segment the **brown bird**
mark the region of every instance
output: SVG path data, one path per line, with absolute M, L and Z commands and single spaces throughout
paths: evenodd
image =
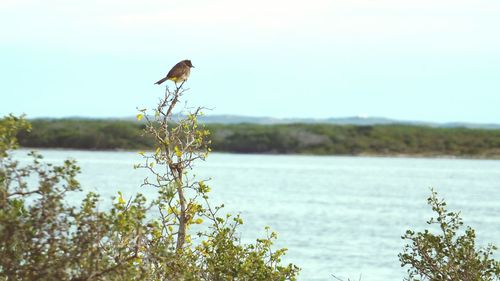
M 177 83 L 181 83 L 187 80 L 190 74 L 190 67 L 194 67 L 191 62 L 190 60 L 183 60 L 175 65 L 168 73 L 166 76 L 155 83 L 159 85 L 166 81 L 166 80 L 170 80 L 174 82 L 177 87 Z

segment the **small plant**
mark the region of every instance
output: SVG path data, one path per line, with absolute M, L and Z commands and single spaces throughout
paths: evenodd
M 402 267 L 408 266 L 408 280 L 456 281 L 486 281 L 499 280 L 500 276 L 500 261 L 495 261 L 492 257 L 493 253 L 497 248 L 491 245 L 483 249 L 477 250 L 475 244 L 475 230 L 468 226 L 462 231 L 463 222 L 459 213 L 447 211 L 445 200 L 438 199 L 436 191 L 432 190 L 432 194 L 428 199 L 428 203 L 437 216 L 426 222 L 430 225 L 437 225 L 439 229 L 439 233 L 435 234 L 427 230 L 420 232 L 416 232 L 408 229 L 401 239 L 409 241 L 409 244 L 405 245 L 403 252 L 399 254 L 399 259 Z
M 198 180 L 191 173 L 195 160 L 205 160 L 211 150 L 210 132 L 203 125 L 198 123 L 198 117 L 202 115 L 202 107 L 179 114 L 173 112 L 186 90 L 182 87 L 184 83 L 172 90 L 165 88 L 165 94 L 151 114 L 145 109 L 140 110 L 137 119 L 145 119 L 145 134 L 153 138 L 156 147 L 153 153 L 140 152 L 144 159 L 144 163 L 135 167 L 148 170 L 152 176 L 145 179 L 142 186 L 157 188 L 160 197 L 153 203 L 160 213 L 161 238 L 176 244 L 174 250 L 178 255 L 195 256 L 199 280 L 294 280 L 299 270 L 295 265 L 280 266 L 280 262 L 287 249 L 271 250 L 272 242 L 277 238 L 277 234 L 266 229 L 268 233 L 266 238 L 257 240 L 255 244 L 242 245 L 235 229 L 244 222 L 239 216 L 219 215 L 224 205 L 212 207 L 208 199 L 209 187 L 204 180 Z M 193 235 L 188 231 L 192 225 L 203 224 L 206 220 L 210 226 L 207 230 L 197 232 L 197 243 L 193 242 Z
M 194 161 L 198 159 L 204 160 L 208 155 L 210 142 L 209 136 L 210 132 L 198 123 L 197 119 L 201 112 L 202 108 L 198 108 L 184 118 L 174 119 L 174 110 L 180 98 L 185 91 L 182 87 L 184 83 L 171 92 L 167 86 L 164 95 L 150 118 L 144 108 L 137 116 L 138 120 L 145 118 L 146 122 L 145 134 L 154 139 L 155 146 L 154 153 L 148 154 L 141 152 L 145 160 L 144 164 L 135 167 L 147 169 L 152 175 L 153 180 L 146 178 L 142 186 L 156 187 L 161 195 L 156 203 L 164 224 L 169 224 L 169 235 L 174 234 L 176 241 L 176 249 L 181 250 L 184 246 L 185 242 L 191 240 L 187 230 L 189 225 L 202 223 L 201 217 L 204 213 L 204 209 L 195 199 L 205 196 L 210 189 L 201 182 L 189 177 L 188 172 L 192 169 Z M 190 198 L 186 196 L 189 189 L 195 195 Z

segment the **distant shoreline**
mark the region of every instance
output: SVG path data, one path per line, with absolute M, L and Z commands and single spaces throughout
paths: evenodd
M 464 155 L 459 156 L 455 155 L 446 155 L 414 154 L 318 154 L 296 153 L 244 153 L 221 151 L 213 151 L 210 153 L 221 154 L 248 155 L 286 156 L 307 156 L 330 157 L 352 157 L 383 158 L 405 158 L 428 159 L 443 159 L 478 160 L 500 160 L 500 156 L 482 156 L 474 155 L 470 156 Z M 90 149 L 72 148 L 30 147 L 20 147 L 20 150 L 35 151 L 53 150 L 58 151 L 71 151 L 94 152 L 120 152 L 137 153 L 142 150 L 120 149 Z M 153 150 L 143 150 L 147 152 L 153 152 Z
M 245 154 L 290 155 L 368 156 L 373 157 L 457 158 L 470 159 L 500 159 L 500 130 L 456 128 L 437 128 L 409 125 L 372 125 L 366 126 L 319 124 L 285 124 L 267 125 L 245 124 L 205 124 L 206 128 L 211 132 L 210 137 L 212 141 L 211 147 L 215 152 Z M 57 119 L 59 120 L 32 120 L 32 130 L 18 135 L 21 147 L 36 148 L 75 149 L 89 151 L 126 151 L 155 150 L 153 139 L 144 136 L 144 124 L 135 121 L 105 120 Z

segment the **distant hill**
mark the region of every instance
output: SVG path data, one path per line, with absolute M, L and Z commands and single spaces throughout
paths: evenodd
M 243 124 L 241 123 L 268 125 L 281 124 L 323 124 L 346 125 L 366 126 L 371 125 L 389 125 L 393 124 L 406 125 L 424 126 L 442 128 L 462 128 L 485 129 L 500 129 L 500 124 L 491 124 L 471 123 L 461 122 L 439 123 L 416 121 L 408 121 L 398 120 L 381 117 L 347 117 L 322 119 L 304 118 L 283 118 L 261 117 L 253 117 L 234 115 L 208 115 L 200 117 L 201 122 L 209 124 Z
M 311 118 L 285 118 L 263 117 L 255 117 L 235 115 L 205 115 L 198 118 L 200 122 L 208 124 L 252 124 L 265 125 L 288 124 L 321 124 L 344 125 L 364 126 L 377 125 L 407 125 L 440 128 L 459 128 L 482 129 L 490 129 L 495 130 L 500 129 L 500 124 L 487 124 L 479 123 L 457 122 L 440 123 L 434 122 L 412 121 L 391 119 L 382 117 L 360 117 L 360 116 L 319 119 Z M 71 117 L 63 118 L 61 119 L 88 120 L 124 120 L 129 121 L 136 120 L 135 117 L 113 118 L 100 118 L 78 117 Z M 60 118 L 37 118 L 35 119 L 56 120 Z

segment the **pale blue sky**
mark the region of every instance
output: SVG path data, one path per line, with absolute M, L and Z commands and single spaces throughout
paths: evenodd
M 25 113 L 30 117 L 61 117 L 68 116 L 113 117 L 134 116 L 136 107 L 152 107 L 163 93 L 163 87 L 154 85 L 178 60 L 191 59 L 195 67 L 187 84 L 190 89 L 186 96 L 190 106 L 200 105 L 215 108 L 210 114 L 234 114 L 254 116 L 327 118 L 359 115 L 380 116 L 397 119 L 442 122 L 458 121 L 500 123 L 500 0 L 421 0 L 417 1 L 379 0 L 238 1 L 234 0 L 131 1 L 103 0 L 70 1 L 64 0 L 0 0 L 0 115 Z

